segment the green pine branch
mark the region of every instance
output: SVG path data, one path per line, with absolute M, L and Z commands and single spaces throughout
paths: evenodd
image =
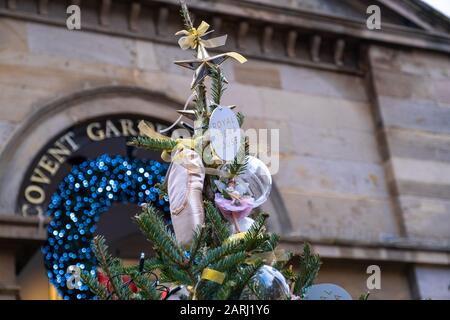
M 361 294 L 358 300 L 368 300 L 369 296 L 370 296 L 370 292 L 366 292 L 368 293 Z
M 187 271 L 179 268 L 175 265 L 173 264 L 167 263 L 160 271 L 161 282 L 176 283 L 178 283 L 188 285 L 195 285 L 197 278 Z
M 160 300 L 160 292 L 156 290 L 155 285 L 153 281 L 149 276 L 148 274 L 139 272 L 138 271 L 134 271 L 129 274 L 132 281 L 139 289 L 139 297 L 144 300 Z
M 245 260 L 247 256 L 245 252 L 238 252 L 229 255 L 220 260 L 213 264 L 211 266 L 212 269 L 222 272 L 226 272 L 237 268 L 238 265 L 242 264 Z
M 161 269 L 164 265 L 158 258 L 154 257 L 145 261 L 144 264 L 143 272 L 147 273 L 152 272 L 156 270 Z
M 127 145 L 145 149 L 160 151 L 165 150 L 172 150 L 176 145 L 176 141 L 172 139 L 155 139 L 147 137 L 143 137 L 139 136 L 141 137 L 133 137 L 127 144 Z
M 222 215 L 219 211 L 213 204 L 213 203 L 209 201 L 205 201 L 205 211 L 206 221 L 212 225 L 212 231 L 214 235 L 219 241 L 221 243 L 230 237 L 230 233 L 229 224 L 223 219 Z
M 259 260 L 252 264 L 243 266 L 241 269 L 232 276 L 230 276 L 227 282 L 225 282 L 221 289 L 218 292 L 216 298 L 219 300 L 238 300 L 243 290 L 250 280 L 264 263 Z
M 239 149 L 237 154 L 231 163 L 228 164 L 228 170 L 230 174 L 231 177 L 236 177 L 243 173 L 244 173 L 248 166 L 249 154 L 249 142 L 247 136 L 244 141 L 241 145 Z
M 205 255 L 199 263 L 195 265 L 193 269 L 195 273 L 199 273 L 203 271 L 203 269 L 219 261 L 229 255 L 234 253 L 238 251 L 238 245 L 234 242 L 224 242 L 221 246 L 208 250 Z
M 184 266 L 185 260 L 181 244 L 177 241 L 172 231 L 168 229 L 160 215 L 153 207 L 147 206 L 145 210 L 139 215 L 135 217 L 136 222 L 148 240 L 153 243 L 157 250 L 159 250 L 163 257 L 180 266 Z
M 91 292 L 97 296 L 100 300 L 108 300 L 110 295 L 109 294 L 106 287 L 100 284 L 98 281 L 97 277 L 92 275 L 87 271 L 83 271 L 80 276 L 83 282 L 87 285 Z
M 180 12 L 183 22 L 184 25 L 187 30 L 191 30 L 194 26 L 187 7 L 185 0 L 180 0 L 180 5 L 181 7 Z
M 128 287 L 123 289 L 122 285 L 121 278 L 117 276 L 122 273 L 123 269 L 118 259 L 114 258 L 110 255 L 108 251 L 108 247 L 103 236 L 96 236 L 93 240 L 92 246 L 99 265 L 108 278 L 114 292 L 120 300 L 126 300 L 129 296 L 131 292 L 129 292 Z
M 220 105 L 221 99 L 226 89 L 225 84 L 225 78 L 221 69 L 220 66 L 215 66 L 217 67 L 212 68 L 211 77 L 211 96 L 213 101 L 216 105 Z
M 268 239 L 268 235 L 263 232 L 265 229 L 265 223 L 268 217 L 267 213 L 261 213 L 255 220 L 255 221 L 246 233 L 244 237 L 244 241 L 242 244 L 244 250 L 248 252 L 252 251 L 256 249 Z
M 195 231 L 194 229 L 193 237 L 190 248 L 189 252 L 190 252 L 189 264 L 192 265 L 196 259 L 201 247 L 204 245 L 204 241 L 206 237 L 206 229 L 207 229 L 204 225 L 200 225 Z
M 303 250 L 303 254 L 299 258 L 299 272 L 295 282 L 294 290 L 294 294 L 301 296 L 304 290 L 305 289 L 313 284 L 314 279 L 316 278 L 320 269 L 321 263 L 320 256 L 313 253 L 309 244 L 305 242 Z

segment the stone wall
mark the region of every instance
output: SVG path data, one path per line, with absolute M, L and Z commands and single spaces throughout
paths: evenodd
M 382 165 L 378 151 L 370 108 L 362 77 L 273 63 L 252 60 L 244 65 L 225 64 L 225 71 L 230 84 L 223 103 L 236 104 L 247 116 L 246 127 L 279 129 L 281 138 L 280 171 L 274 178 L 287 207 L 294 235 L 302 235 L 318 239 L 324 238 L 377 240 L 381 237 L 397 235 L 397 226 L 393 219 Z M 162 92 L 181 103 L 189 94 L 190 72 L 174 65 L 173 60 L 186 58 L 190 55 L 176 47 L 137 40 L 85 32 L 68 31 L 62 28 L 40 24 L 3 19 L 1 30 L 4 48 L 0 57 L 0 82 L 2 89 L 0 116 L 2 124 L 3 143 L 30 115 L 57 98 L 87 89 L 103 86 L 125 85 L 145 88 L 157 92 Z
M 450 237 L 450 90 L 450 58 L 446 55 L 409 50 L 403 50 L 372 46 L 369 50 L 369 58 L 373 89 L 373 95 L 377 121 L 377 133 L 384 147 L 383 159 L 393 197 L 401 222 L 403 232 L 406 237 L 422 243 L 449 243 Z M 438 270 L 421 266 L 415 272 L 418 282 L 419 295 L 424 298 L 430 297 L 432 287 L 436 289 L 436 296 L 450 298 L 448 287 L 450 283 L 449 269 Z M 426 280 L 421 278 L 433 279 L 433 275 L 437 279 L 442 277 L 448 279 L 445 283 L 448 290 L 443 290 L 430 284 L 425 285 Z

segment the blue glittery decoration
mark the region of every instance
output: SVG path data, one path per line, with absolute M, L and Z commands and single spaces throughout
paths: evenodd
M 169 165 L 152 160 L 133 160 L 119 156 L 102 155 L 96 159 L 87 161 L 73 168 L 60 184 L 57 191 L 52 196 L 47 213 L 52 219 L 48 227 L 48 239 L 42 250 L 49 280 L 54 285 L 65 300 L 80 299 L 96 299 L 84 283 L 80 289 L 69 290 L 65 284 L 69 276 L 66 272 L 69 265 L 77 265 L 82 270 L 89 270 L 94 276 L 96 272 L 96 259 L 91 247 L 91 243 L 101 214 L 107 211 L 113 202 L 130 203 L 150 203 L 160 211 L 165 213 L 166 219 L 170 224 L 170 211 L 167 199 L 159 199 L 159 190 L 153 186 L 157 183 L 162 183 Z

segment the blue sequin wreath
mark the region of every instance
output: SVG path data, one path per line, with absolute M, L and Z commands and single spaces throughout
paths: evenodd
M 87 161 L 73 168 L 60 184 L 56 193 L 52 196 L 47 213 L 52 219 L 48 228 L 48 239 L 42 250 L 49 280 L 58 290 L 64 299 L 91 299 L 95 298 L 86 285 L 82 285 L 80 289 L 68 289 L 65 282 L 69 276 L 66 272 L 69 265 L 76 265 L 82 270 L 89 270 L 94 276 L 96 272 L 96 260 L 91 248 L 91 241 L 101 214 L 109 209 L 113 202 L 130 203 L 150 203 L 169 217 L 169 205 L 167 199 L 159 199 L 159 194 L 154 185 L 163 181 L 168 165 L 152 160 L 145 161 L 139 160 L 132 160 L 119 156 L 102 155 L 96 159 Z

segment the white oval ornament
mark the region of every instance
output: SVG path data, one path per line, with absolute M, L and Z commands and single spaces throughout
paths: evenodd
M 211 145 L 214 151 L 220 159 L 227 161 L 233 160 L 236 156 L 239 150 L 241 141 L 241 133 L 238 120 L 236 115 L 229 107 L 219 106 L 212 112 L 209 123 L 209 126 Z
M 348 292 L 340 286 L 334 284 L 327 283 L 323 284 L 312 285 L 305 289 L 304 300 L 352 300 L 352 298 Z

